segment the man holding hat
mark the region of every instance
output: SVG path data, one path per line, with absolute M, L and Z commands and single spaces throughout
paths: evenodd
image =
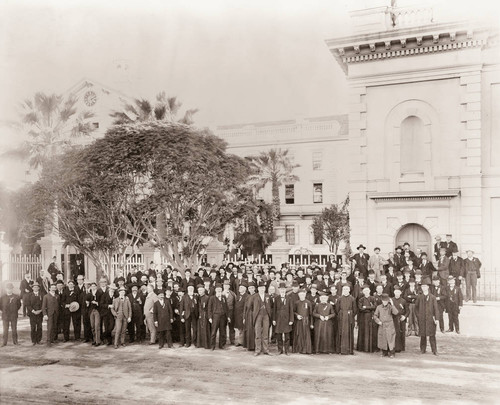
M 13 291 L 14 287 L 13 287 L 12 283 L 7 283 L 6 288 L 6 294 L 0 298 L 0 310 L 2 311 L 3 331 L 3 341 L 2 346 L 6 346 L 8 341 L 8 336 L 9 324 L 12 330 L 12 336 L 14 345 L 18 344 L 17 326 L 18 316 L 18 312 L 21 306 L 21 301 L 18 295 L 14 294 Z
M 111 310 L 112 314 L 115 319 L 115 327 L 114 348 L 117 349 L 120 344 L 125 347 L 125 332 L 127 328 L 127 324 L 131 322 L 132 314 L 132 309 L 131 304 L 129 300 L 126 296 L 126 290 L 124 286 L 123 286 L 118 289 L 119 295 L 117 298 L 114 298 Z
M 157 296 L 158 300 L 154 303 L 153 308 L 153 316 L 155 329 L 158 334 L 159 345 L 159 349 L 162 349 L 164 346 L 166 341 L 169 348 L 172 348 L 172 325 L 174 321 L 174 314 L 171 305 L 170 301 L 165 299 L 165 292 L 160 292 Z M 168 291 L 171 291 L 170 287 L 166 287 Z
M 439 323 L 439 310 L 435 296 L 429 293 L 429 286 L 427 282 L 422 283 L 422 293 L 417 298 L 415 308 L 417 317 L 420 340 L 420 349 L 422 354 L 426 352 L 427 341 L 427 337 L 429 337 L 430 344 L 433 354 L 437 356 L 436 332 L 436 328 Z
M 63 292 L 62 299 L 62 304 L 64 308 L 64 315 L 63 334 L 65 342 L 69 341 L 70 329 L 70 323 L 73 322 L 73 325 L 75 340 L 79 340 L 81 331 L 81 311 L 80 307 L 79 302 L 80 301 L 78 291 L 75 287 L 74 281 L 71 278 L 68 282 L 68 288 Z
M 396 335 L 393 316 L 397 316 L 399 313 L 398 309 L 393 305 L 387 293 L 382 293 L 382 303 L 376 309 L 373 316 L 374 321 L 379 325 L 378 332 L 378 347 L 382 352 L 382 356 L 385 356 L 389 355 L 390 359 L 394 357 L 395 349 L 395 339 Z
M 33 292 L 28 295 L 26 302 L 27 308 L 29 319 L 30 317 L 31 337 L 32 343 L 33 345 L 40 344 L 42 337 L 42 323 L 43 319 L 42 308 L 42 296 L 40 292 L 40 286 L 38 282 L 34 282 L 32 286 Z
M 474 251 L 469 249 L 467 252 L 467 257 L 464 261 L 465 274 L 466 282 L 466 301 L 469 301 L 472 297 L 472 299 L 475 304 L 477 300 L 476 296 L 477 284 L 477 279 L 481 278 L 480 271 L 482 265 L 480 260 L 474 256 Z
M 270 355 L 269 348 L 269 337 L 270 319 L 272 316 L 272 308 L 269 295 L 265 293 L 266 288 L 266 284 L 264 281 L 260 281 L 258 287 L 258 292 L 253 299 L 251 305 L 250 310 L 252 313 L 252 320 L 255 330 L 255 357 L 261 354 Z
M 357 253 L 351 257 L 351 261 L 354 261 L 354 268 L 358 270 L 359 270 L 360 274 L 363 274 L 366 278 L 368 275 L 369 260 L 370 256 L 364 252 L 366 248 L 363 244 L 360 244 L 357 248 L 358 252 L 359 253 Z

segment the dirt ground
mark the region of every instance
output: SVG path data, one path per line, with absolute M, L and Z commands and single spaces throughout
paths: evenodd
M 88 344 L 72 342 L 55 344 L 49 349 L 45 345 L 32 347 L 29 336 L 29 322 L 25 319 L 20 320 L 20 346 L 9 345 L 0 349 L 0 404 L 46 403 L 51 404 L 108 404 L 149 403 L 153 404 L 270 403 L 293 404 L 372 403 L 500 403 L 500 325 L 497 314 L 500 304 L 489 303 L 480 305 L 465 305 L 461 315 L 461 336 L 454 333 L 438 334 L 437 339 L 440 356 L 435 358 L 430 352 L 420 355 L 418 337 L 407 337 L 407 351 L 396 355 L 395 359 L 382 358 L 377 354 L 357 353 L 353 356 L 327 355 L 255 356 L 241 348 L 230 347 L 225 350 L 208 351 L 203 349 L 187 348 L 160 349 L 155 345 L 132 345 L 116 350 L 109 346 L 92 347 Z M 271 351 L 276 355 L 276 346 Z

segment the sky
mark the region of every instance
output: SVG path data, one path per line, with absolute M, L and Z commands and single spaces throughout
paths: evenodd
M 5 128 L 5 123 L 18 117 L 19 102 L 37 92 L 62 93 L 85 76 L 133 97 L 151 98 L 161 90 L 180 99 L 186 108 L 200 108 L 195 121 L 201 126 L 276 120 L 347 113 L 347 85 L 344 74 L 328 50 L 324 39 L 350 34 L 350 10 L 389 4 L 391 0 L 172 0 L 154 1 L 36 0 L 1 0 L 0 6 L 0 151 L 19 143 L 21 138 Z M 443 18 L 478 17 L 496 12 L 500 2 L 491 0 L 433 0 Z M 126 75 L 117 69 L 116 65 L 127 66 Z M 407 0 L 398 0 L 399 4 L 408 4 Z

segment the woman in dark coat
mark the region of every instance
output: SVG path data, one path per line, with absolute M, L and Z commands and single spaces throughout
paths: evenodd
M 374 344 L 376 344 L 377 338 L 377 330 L 375 322 L 373 320 L 373 314 L 376 308 L 375 298 L 370 295 L 370 286 L 365 286 L 363 290 L 364 295 L 359 298 L 358 303 L 358 307 L 359 311 L 358 316 L 358 327 L 357 350 L 365 352 L 373 352 Z
M 314 337 L 314 345 L 316 353 L 335 353 L 335 348 L 333 342 L 333 325 L 332 320 L 335 316 L 335 310 L 332 304 L 328 302 L 328 297 L 324 292 L 320 292 L 320 301 L 314 308 L 313 316 L 315 319 L 314 328 L 315 332 Z

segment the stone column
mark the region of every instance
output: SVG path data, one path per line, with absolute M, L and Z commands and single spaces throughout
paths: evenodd
M 10 255 L 12 251 L 12 247 L 5 242 L 4 239 L 5 232 L 1 231 L 0 234 L 0 278 L 2 285 L 5 281 L 9 280 L 10 274 Z
M 212 265 L 215 264 L 219 266 L 223 261 L 226 249 L 226 245 L 225 245 L 217 239 L 213 238 L 209 243 L 205 249 L 207 256 L 207 262 Z
M 460 137 L 462 144 L 461 154 L 460 181 L 461 194 L 460 199 L 460 208 L 459 235 L 452 235 L 459 245 L 459 249 L 462 254 L 465 249 L 471 248 L 480 256 L 482 249 L 482 206 L 481 127 L 481 71 L 475 71 L 462 74 L 460 81 L 461 96 L 460 101 L 462 109 L 461 114 L 461 126 Z
M 367 245 L 369 231 L 367 223 L 367 201 L 366 197 L 367 189 L 367 147 L 366 130 L 367 126 L 366 117 L 367 112 L 366 97 L 366 87 L 362 86 L 351 86 L 349 97 L 349 136 L 350 170 L 351 176 L 349 180 L 349 188 L 350 204 L 349 208 L 350 214 L 351 238 L 350 242 L 352 246 L 356 246 L 361 243 Z

